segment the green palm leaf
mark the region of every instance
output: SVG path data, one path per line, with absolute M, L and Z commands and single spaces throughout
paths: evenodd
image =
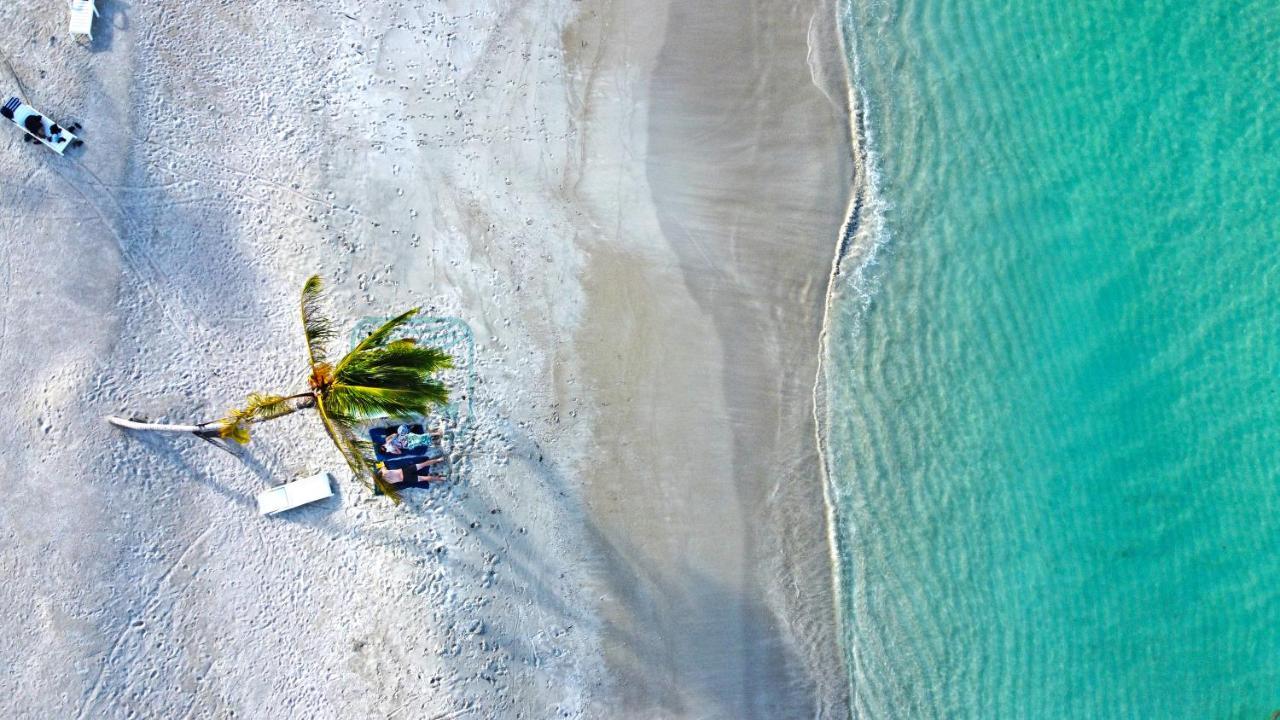
M 313 275 L 304 284 L 301 296 L 300 311 L 309 359 L 312 365 L 325 362 L 327 356 L 326 343 L 336 335 L 333 323 L 320 312 L 322 281 L 319 275 Z
M 337 377 L 337 382 L 346 385 L 379 387 L 397 389 L 409 389 L 424 385 L 440 385 L 431 377 L 434 373 L 452 366 L 450 362 L 438 362 L 438 351 L 430 348 L 414 355 L 419 359 L 416 363 L 412 358 L 402 357 L 384 357 L 362 358 L 347 365 Z M 445 402 L 448 398 L 442 398 L 435 402 Z
M 375 367 L 390 367 L 411 368 L 421 373 L 428 374 L 453 367 L 452 358 L 439 348 L 418 345 L 413 339 L 401 339 L 377 349 L 363 351 L 358 353 L 354 351 L 344 358 L 337 371 L 339 378 L 350 369 L 367 369 Z
M 369 418 L 382 416 L 399 417 L 427 414 L 433 406 L 447 400 L 447 391 L 442 384 L 432 381 L 410 388 L 400 388 L 336 385 L 327 393 L 326 403 L 342 414 L 362 418 Z
M 398 491 L 381 477 L 371 456 L 371 447 L 357 438 L 352 430 L 351 419 L 340 414 L 331 416 L 327 404 L 322 400 L 317 402 L 317 409 L 327 433 L 352 471 L 355 478 L 367 487 L 372 487 L 386 495 L 397 505 L 401 502 Z
M 339 363 L 336 369 L 340 371 L 350 359 L 368 350 L 380 347 L 386 343 L 390 335 L 418 313 L 421 308 L 413 308 L 386 322 L 367 336 Z
M 388 322 L 368 336 L 340 361 L 335 369 L 332 383 L 326 388 L 326 402 L 333 413 L 354 418 L 382 416 L 401 417 L 411 415 L 425 415 L 434 406 L 448 403 L 448 388 L 432 375 L 438 371 L 452 367 L 452 359 L 439 348 L 419 346 L 413 339 L 402 339 L 387 343 L 388 334 L 412 316 L 412 311 Z

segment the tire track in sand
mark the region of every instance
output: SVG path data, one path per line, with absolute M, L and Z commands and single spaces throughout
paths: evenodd
M 107 673 L 107 668 L 111 665 L 120 649 L 133 630 L 141 628 L 142 619 L 148 616 L 160 603 L 159 595 L 164 586 L 177 568 L 182 564 L 187 557 L 214 529 L 212 522 L 182 551 L 176 559 L 157 580 L 155 584 L 146 595 L 146 604 L 141 612 L 131 617 L 124 627 L 115 636 L 108 655 L 99 666 L 92 688 L 75 715 L 76 720 L 82 720 L 86 717 L 85 713 L 94 705 L 100 692 Z

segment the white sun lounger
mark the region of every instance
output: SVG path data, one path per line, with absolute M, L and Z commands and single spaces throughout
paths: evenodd
M 78 35 L 87 36 L 92 42 L 92 26 L 94 17 L 98 15 L 96 8 L 95 0 L 70 0 L 70 32 L 73 36 Z
M 2 115 L 8 118 L 24 131 L 60 155 L 73 143 L 78 139 L 75 134 L 60 126 L 57 134 L 53 135 L 53 122 L 30 106 L 23 103 L 18 97 L 10 97 L 2 107 Z M 34 118 L 39 122 L 44 138 L 31 132 L 26 125 L 29 118 Z
M 296 480 L 260 493 L 257 498 L 260 515 L 272 515 L 330 497 L 333 493 L 330 485 L 331 475 L 327 471 L 318 474 Z

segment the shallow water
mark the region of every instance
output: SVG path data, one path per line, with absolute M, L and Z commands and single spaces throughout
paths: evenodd
M 1280 267 L 1275 199 L 1280 188 L 1280 4 L 1251 1 L 1093 3 L 1086 0 L 912 3 L 851 0 L 846 20 L 868 105 L 866 123 L 880 178 L 871 200 L 885 208 L 877 266 L 861 287 L 838 287 L 827 368 L 829 445 L 851 680 L 858 717 L 1267 718 L 1280 707 L 1280 445 L 1277 441 Z

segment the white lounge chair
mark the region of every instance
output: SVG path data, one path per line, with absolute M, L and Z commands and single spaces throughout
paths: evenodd
M 79 142 L 77 136 L 69 130 L 58 125 L 16 97 L 10 97 L 0 108 L 0 115 L 9 119 L 26 133 L 61 155 L 70 146 Z
M 333 493 L 330 485 L 331 475 L 327 471 L 318 474 L 296 480 L 260 493 L 257 498 L 260 515 L 272 515 L 330 497 Z
M 87 36 L 92 42 L 92 26 L 94 17 L 99 14 L 96 8 L 95 0 L 70 0 L 70 32 L 73 36 L 80 35 Z

